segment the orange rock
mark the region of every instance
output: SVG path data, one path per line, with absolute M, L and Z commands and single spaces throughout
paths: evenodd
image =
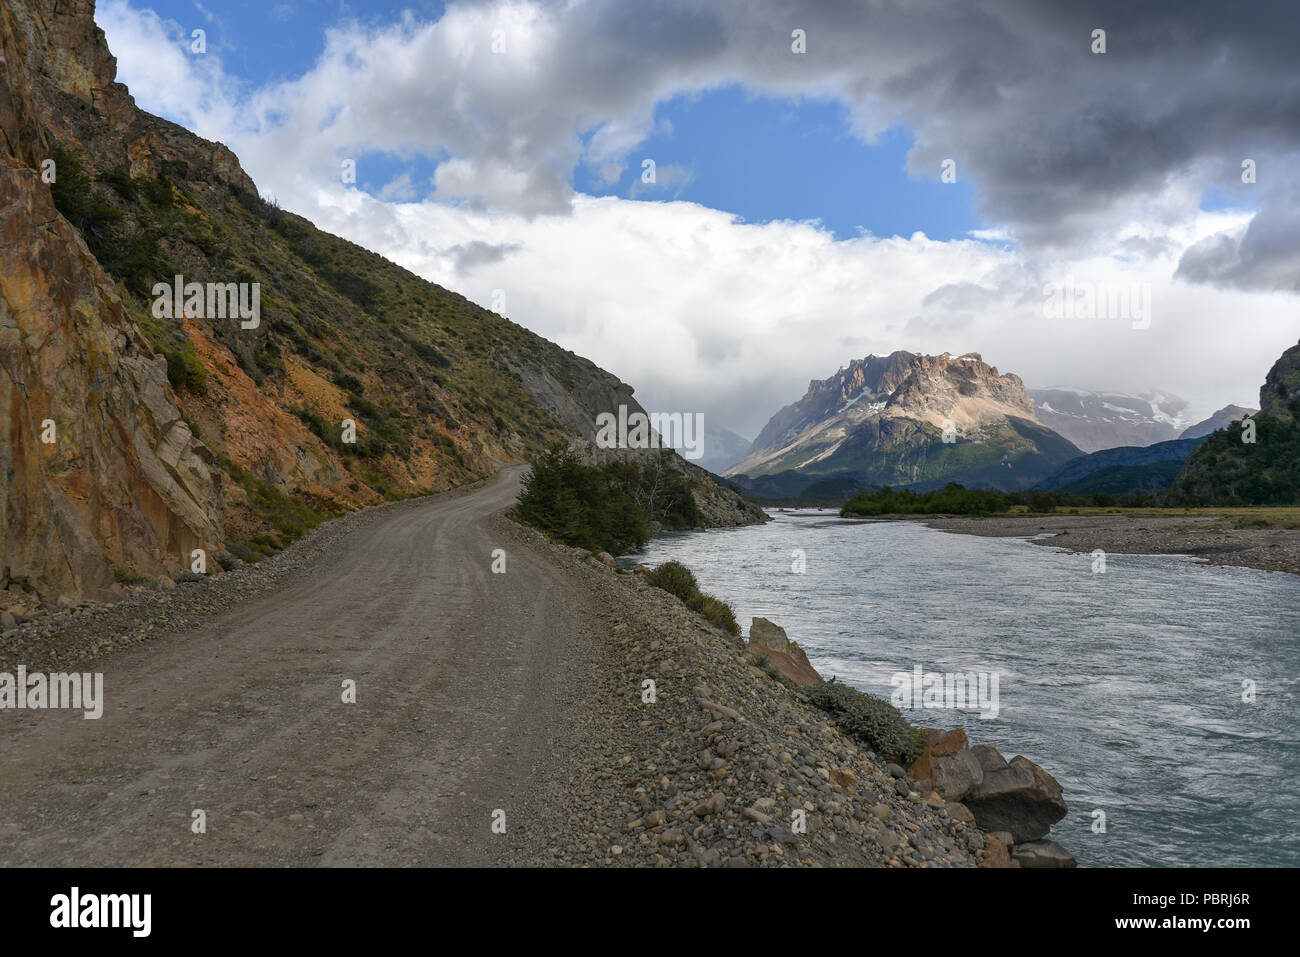
M 794 642 L 789 639 L 784 629 L 761 617 L 755 617 L 752 621 L 748 645 L 744 649 L 747 656 L 754 660 L 765 657 L 769 664 L 797 686 L 808 686 L 820 683 L 824 680 L 811 665 L 802 649 Z
M 986 833 L 985 837 L 986 843 L 984 859 L 979 866 L 985 868 L 1009 868 L 1018 866 L 1011 857 L 1008 845 L 999 838 Z
M 906 770 L 911 779 L 918 782 L 926 782 L 932 779 L 935 759 L 954 755 L 967 746 L 968 742 L 964 729 L 958 728 L 948 731 L 937 729 L 922 729 L 923 740 L 922 753 Z

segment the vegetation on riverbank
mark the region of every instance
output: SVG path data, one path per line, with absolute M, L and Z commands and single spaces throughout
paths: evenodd
M 617 555 L 643 547 L 655 526 L 668 530 L 700 527 L 704 522 L 686 479 L 663 462 L 644 464 L 616 459 L 599 465 L 588 465 L 559 443 L 533 461 L 531 474 L 523 478 L 521 496 L 512 516 L 564 544 Z
M 861 492 L 848 501 L 840 511 L 844 517 L 916 514 L 988 515 L 1007 512 L 1018 506 L 1037 512 L 1052 512 L 1062 502 L 1060 497 L 1044 492 L 1005 492 L 994 489 L 968 489 L 956 483 L 951 483 L 938 490 L 919 493 L 908 489 L 895 490 L 887 486 L 874 490 Z M 1087 499 L 1080 497 L 1077 504 L 1093 504 Z
M 649 573 L 647 579 L 651 584 L 676 596 L 692 610 L 701 614 L 713 624 L 722 628 L 732 635 L 740 635 L 740 629 L 735 617 L 734 610 L 730 604 L 701 591 L 692 572 L 684 565 L 676 561 L 670 561 L 662 564 Z
M 824 683 L 800 689 L 800 693 L 810 702 L 830 714 L 840 729 L 868 746 L 872 750 L 888 759 L 907 765 L 920 756 L 923 744 L 923 735 L 905 719 L 899 710 L 887 701 L 831 679 Z
M 1046 514 L 1067 512 L 1072 515 L 1126 515 L 1134 518 L 1177 515 L 1218 518 L 1236 528 L 1262 528 L 1291 529 L 1300 528 L 1300 506 L 1193 506 L 1162 502 L 1149 496 L 1116 498 L 1105 494 L 1082 496 L 1043 492 L 1004 492 L 986 489 L 967 489 L 955 484 L 933 492 L 924 493 L 886 488 L 861 493 L 845 503 L 840 512 L 842 517 L 875 517 L 917 515 L 985 516 L 1034 513 Z

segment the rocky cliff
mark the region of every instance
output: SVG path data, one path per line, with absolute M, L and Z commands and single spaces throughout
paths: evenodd
M 591 363 L 264 200 L 231 151 L 137 108 L 95 21 L 91 0 L 6 0 L 0 11 L 0 231 L 0 412 L 5 426 L 0 454 L 0 586 L 7 609 L 121 594 L 123 582 L 170 579 L 191 568 L 193 550 L 203 549 L 209 569 L 270 554 L 326 517 L 374 502 L 439 490 L 475 479 L 559 441 L 590 446 L 599 412 L 640 408 L 630 387 Z M 702 472 L 676 459 L 720 522 L 756 520 Z M 179 276 L 183 297 L 161 296 L 156 287 Z M 207 294 L 190 300 L 190 283 Z
M 857 360 L 827 380 L 814 380 L 803 398 L 775 414 L 756 439 L 752 451 L 727 473 L 747 478 L 788 476 L 804 482 L 832 477 L 852 479 L 863 484 L 934 486 L 950 481 L 1014 488 L 1032 484 L 1080 453 L 1076 447 L 1040 424 L 1035 415 L 1034 404 L 1018 376 L 1000 373 L 977 354 L 928 356 L 903 351 Z

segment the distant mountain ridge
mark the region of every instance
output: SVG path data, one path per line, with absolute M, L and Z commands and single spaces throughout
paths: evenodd
M 1062 469 L 1035 486 L 1036 490 L 1083 494 L 1102 492 L 1118 494 L 1134 489 L 1150 493 L 1161 491 L 1170 485 L 1180 470 L 1182 463 L 1207 437 L 1173 440 L 1146 446 L 1121 447 L 1103 450 L 1080 457 L 1066 464 Z
M 1039 421 L 1068 439 L 1085 452 L 1094 452 L 1109 448 L 1141 446 L 1177 439 L 1195 420 L 1188 417 L 1188 400 L 1166 392 L 1127 393 L 1095 391 L 1068 387 L 1029 390 Z
M 1260 410 L 1234 405 L 1229 405 L 1218 410 L 1206 419 L 1201 422 L 1189 427 L 1179 437 L 1184 439 L 1204 437 L 1219 429 L 1225 429 L 1245 418 L 1253 415 Z
M 874 355 L 854 361 L 826 380 L 812 380 L 804 397 L 778 411 L 761 431 L 749 454 L 725 473 L 749 491 L 781 497 L 799 494 L 799 488 L 828 479 L 849 483 L 930 488 L 952 481 L 992 487 L 1023 488 L 1043 479 L 1082 451 L 1037 420 L 1033 403 L 1018 375 L 1000 373 L 977 354 L 931 356 L 898 350 L 887 356 Z

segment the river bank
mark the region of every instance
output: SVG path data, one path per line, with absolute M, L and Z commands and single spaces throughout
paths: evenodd
M 920 521 L 929 527 L 961 534 L 994 537 L 1026 537 L 1036 544 L 1090 553 L 1098 549 L 1111 554 L 1190 555 L 1210 564 L 1251 568 L 1300 574 L 1300 529 L 1275 527 L 1237 527 L 1223 517 L 1192 514 L 995 515 L 984 517 L 907 516 L 898 520 Z

